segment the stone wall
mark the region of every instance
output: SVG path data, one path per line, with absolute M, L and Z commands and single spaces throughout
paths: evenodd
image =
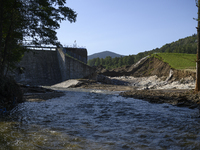
M 55 51 L 35 50 L 31 50 L 28 52 L 26 52 L 22 60 L 18 65 L 19 67 L 23 67 L 25 71 L 21 74 L 20 74 L 16 72 L 15 74 L 15 78 L 17 82 L 24 84 L 33 85 L 53 85 L 69 79 L 83 78 L 84 77 L 94 72 L 93 68 L 85 64 L 84 63 L 70 57 L 68 57 L 63 53 L 62 49 L 59 49 Z

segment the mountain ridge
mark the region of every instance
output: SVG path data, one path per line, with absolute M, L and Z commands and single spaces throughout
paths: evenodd
M 121 57 L 122 56 L 123 57 L 126 55 L 122 55 L 109 51 L 101 51 L 103 52 L 95 53 L 93 54 L 88 56 L 88 60 L 92 59 L 97 58 L 99 57 L 100 59 L 103 58 L 104 59 L 108 56 L 112 57 L 110 58 Z

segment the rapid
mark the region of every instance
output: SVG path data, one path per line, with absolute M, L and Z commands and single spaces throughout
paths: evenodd
M 39 102 L 27 102 L 20 104 L 14 109 L 10 113 L 9 115 L 0 119 L 0 149 L 5 150 L 9 149 L 12 150 L 28 149 L 33 150 L 60 150 L 71 149 L 80 150 L 78 149 L 96 150 L 100 149 L 107 150 L 149 149 L 200 149 L 200 121 L 198 109 L 192 109 L 173 106 L 169 104 L 152 104 L 146 101 L 130 98 L 125 98 L 120 96 L 115 92 L 109 92 L 97 90 L 83 91 L 68 90 L 63 97 L 48 100 Z

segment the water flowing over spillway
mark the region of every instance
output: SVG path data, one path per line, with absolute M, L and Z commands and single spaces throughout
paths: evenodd
M 89 149 L 94 150 L 99 149 L 110 150 L 133 149 L 200 149 L 200 120 L 198 117 L 198 109 L 192 109 L 176 107 L 168 104 L 152 104 L 145 101 L 129 98 L 124 98 L 115 94 L 110 94 L 103 92 L 88 92 L 66 91 L 66 95 L 62 97 L 41 102 L 26 102 L 21 104 L 11 112 L 10 116 L 5 119 L 1 119 L 0 126 L 0 147 L 3 149 L 57 149 L 61 150 L 70 149 Z

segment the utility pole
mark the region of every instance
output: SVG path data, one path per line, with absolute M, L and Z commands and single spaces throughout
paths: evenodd
M 200 0 L 198 0 L 197 4 L 198 10 L 198 17 L 197 22 L 198 20 L 197 35 L 197 54 L 196 69 L 196 84 L 195 91 L 198 92 L 200 91 Z

